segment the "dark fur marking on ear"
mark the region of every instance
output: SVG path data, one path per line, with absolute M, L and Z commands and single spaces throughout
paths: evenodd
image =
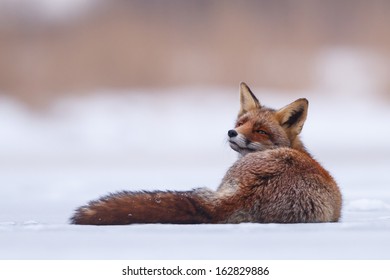
M 304 108 L 300 107 L 298 111 L 293 111 L 293 113 L 292 113 L 287 121 L 283 123 L 283 125 L 287 125 L 289 128 L 297 122 L 301 117 L 304 111 Z
M 260 104 L 259 100 L 257 98 L 248 86 L 247 89 L 249 92 L 251 96 L 257 104 Z

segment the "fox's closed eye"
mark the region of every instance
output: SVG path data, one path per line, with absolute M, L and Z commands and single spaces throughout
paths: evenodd
M 263 130 L 255 130 L 255 132 L 260 134 L 267 135 L 269 134 L 265 131 Z

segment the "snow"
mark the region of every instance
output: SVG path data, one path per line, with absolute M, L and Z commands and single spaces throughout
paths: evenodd
M 263 89 L 254 89 L 261 102 L 271 107 L 281 107 L 300 97 L 307 96 L 310 102 L 309 115 L 302 134 L 303 141 L 311 152 L 332 174 L 341 187 L 344 199 L 342 218 L 340 223 L 318 224 L 158 225 L 107 226 L 103 227 L 69 225 L 68 220 L 75 208 L 109 192 L 124 190 L 184 190 L 206 186 L 215 189 L 228 167 L 234 162 L 236 155 L 226 144 L 226 132 L 233 124 L 238 108 L 238 90 L 228 88 L 194 89 L 183 88 L 170 90 L 115 92 L 107 91 L 77 99 L 69 97 L 59 101 L 46 112 L 34 112 L 15 101 L 0 95 L 0 198 L 0 259 L 390 259 L 390 145 L 389 106 L 376 100 L 372 95 L 360 93 L 358 99 L 301 92 L 286 94 Z

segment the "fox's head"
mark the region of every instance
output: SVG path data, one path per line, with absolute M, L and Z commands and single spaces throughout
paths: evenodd
M 281 147 L 289 147 L 300 150 L 306 151 L 298 136 L 301 131 L 307 116 L 308 102 L 305 98 L 299 99 L 284 107 L 278 110 L 272 109 L 262 106 L 250 89 L 245 83 L 240 83 L 240 108 L 235 128 L 228 131 L 229 142 L 232 149 L 244 156 L 248 153 Z

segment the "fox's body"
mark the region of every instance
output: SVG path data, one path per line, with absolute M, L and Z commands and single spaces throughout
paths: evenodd
M 240 223 L 244 222 L 275 223 L 337 222 L 340 217 L 342 199 L 338 186 L 328 172 L 315 161 L 305 149 L 298 136 L 306 119 L 308 103 L 306 99 L 300 99 L 277 111 L 262 106 L 247 86 L 242 83 L 240 92 L 241 106 L 235 129 L 228 131 L 230 146 L 239 153 L 240 157 L 227 172 L 216 192 L 206 188 L 183 192 L 123 192 L 109 195 L 77 209 L 72 219 L 74 224 L 113 225 L 140 223 L 164 223 L 185 224 L 208 223 Z

